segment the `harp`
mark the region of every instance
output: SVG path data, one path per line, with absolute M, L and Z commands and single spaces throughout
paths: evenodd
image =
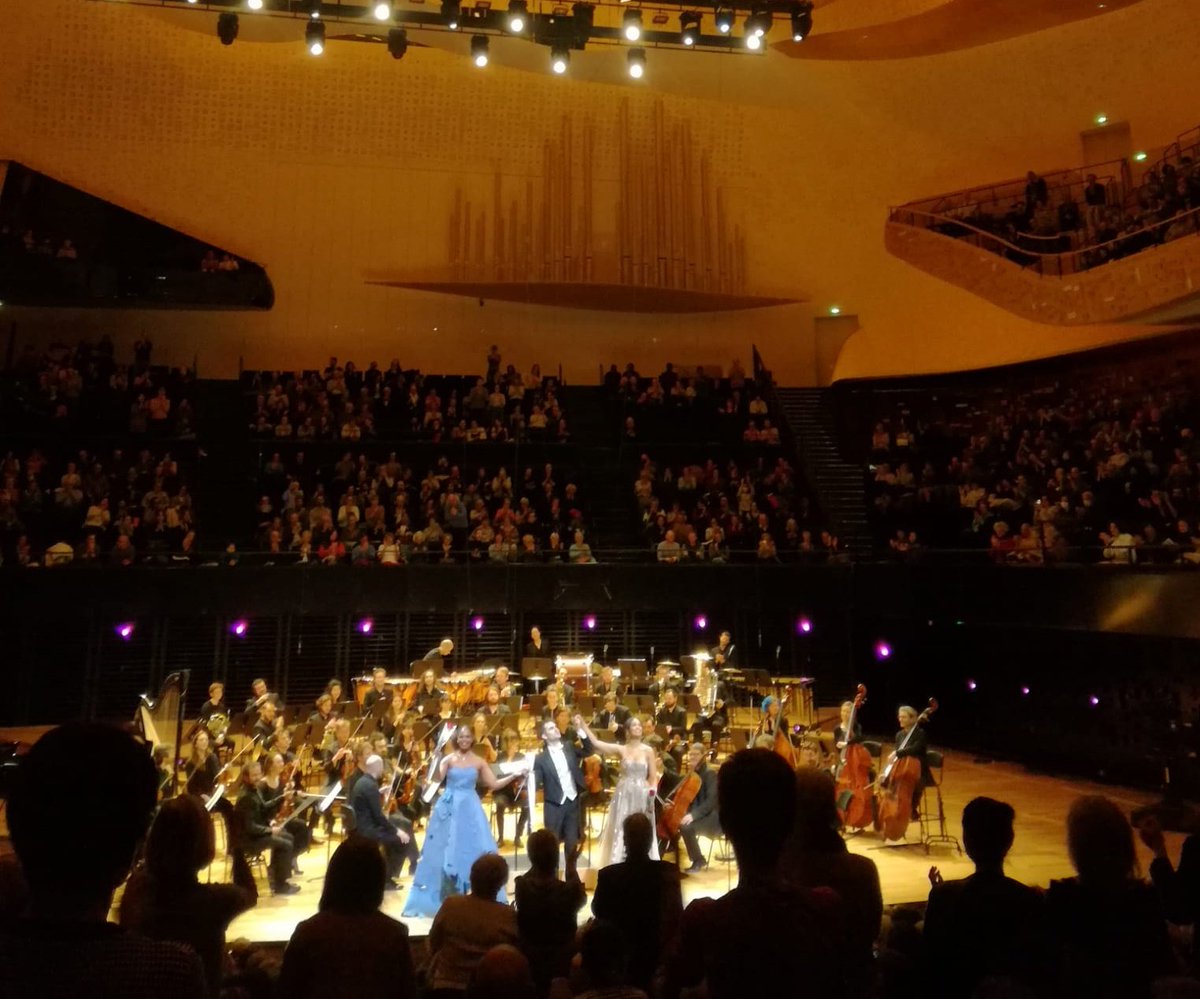
M 145 694 L 140 696 L 134 719 L 135 727 L 152 752 L 160 750 L 166 754 L 166 767 L 170 770 L 171 778 L 163 793 L 164 798 L 173 796 L 177 787 L 181 748 L 183 740 L 184 707 L 190 671 L 184 670 L 172 673 L 165 678 L 157 698 L 151 699 Z

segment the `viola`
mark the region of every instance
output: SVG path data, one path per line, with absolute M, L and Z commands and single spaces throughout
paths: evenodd
M 938 707 L 937 701 L 932 698 L 897 748 L 879 780 L 881 789 L 878 795 L 875 828 L 888 840 L 898 840 L 903 839 L 912 816 L 913 795 L 921 780 L 921 761 L 913 756 L 898 757 L 897 753 L 906 747 L 917 727 L 926 723 Z
M 850 742 L 860 708 L 866 702 L 867 692 L 865 685 L 858 684 L 850 714 L 846 724 L 846 745 L 842 747 L 834 773 L 837 789 L 837 798 L 839 815 L 844 825 L 853 829 L 864 829 L 873 820 L 874 802 L 870 779 L 871 753 L 860 743 Z

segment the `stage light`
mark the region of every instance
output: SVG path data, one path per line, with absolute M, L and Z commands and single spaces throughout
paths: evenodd
M 401 59 L 406 53 L 408 46 L 407 31 L 403 28 L 393 28 L 388 31 L 387 46 L 388 50 L 392 57 L 397 60 Z
M 642 31 L 642 15 L 640 10 L 630 8 L 625 10 L 623 17 L 623 35 L 629 41 L 636 41 L 641 37 Z
M 368 635 L 372 633 L 374 625 L 373 619 L 369 617 L 364 617 L 357 624 L 357 630 L 364 635 Z
M 312 56 L 319 56 L 323 54 L 325 46 L 325 25 L 317 21 L 310 21 L 306 26 L 305 38 L 307 49 Z
M 1137 162 L 1144 162 L 1147 158 L 1147 153 L 1144 151 L 1139 151 L 1134 154 L 1133 159 Z
M 1099 696 L 1094 695 L 1089 696 L 1089 704 L 1093 707 L 1097 706 L 1100 702 Z
M 457 30 L 460 24 L 461 8 L 458 0 L 442 0 L 441 7 L 441 13 L 446 26 L 451 30 Z
M 1021 694 L 1024 696 L 1028 696 L 1032 689 L 1028 686 L 1021 686 Z
M 392 16 L 392 11 L 390 3 L 376 3 L 373 10 L 374 16 L 376 20 L 383 22 L 390 20 Z
M 706 629 L 708 624 L 706 616 L 703 614 L 697 614 L 694 619 L 694 628 L 698 631 L 702 631 Z
M 878 640 L 874 648 L 874 653 L 877 659 L 881 661 L 889 659 L 892 654 L 892 647 L 884 640 Z
M 191 5 L 196 5 L 198 2 L 198 0 L 187 0 L 188 4 Z
M 756 51 L 762 47 L 762 36 L 747 28 L 748 33 L 744 35 L 744 43 L 749 50 Z
M 471 627 L 477 633 L 483 631 L 485 622 L 483 616 L 474 616 L 471 621 Z
M 684 12 L 680 15 L 681 33 L 681 41 L 686 46 L 695 46 L 699 40 L 701 32 L 701 15 L 695 12 Z
M 629 76 L 635 79 L 641 79 L 645 73 L 645 67 L 646 57 L 645 50 L 640 47 L 629 50 L 627 58 Z
M 767 34 L 772 26 L 773 22 L 772 16 L 769 11 L 759 9 L 754 11 L 746 18 L 746 31 L 755 34 L 761 38 Z
M 264 0 L 247 0 L 247 7 L 252 11 L 258 11 L 262 9 L 264 4 Z
M 526 25 L 527 7 L 525 0 L 510 0 L 507 12 L 507 18 L 506 22 L 507 28 L 511 33 L 518 34 L 524 31 Z
M 232 623 L 229 628 L 231 634 L 239 638 L 244 637 L 248 631 L 248 624 L 246 620 L 242 619 L 238 619 Z
M 811 619 L 806 616 L 803 616 L 798 619 L 796 624 L 797 632 L 801 634 L 807 634 L 811 633 L 813 625 Z
M 829 307 L 828 311 L 831 316 L 836 316 L 840 315 L 841 311 L 840 306 L 834 305 Z
M 311 19 L 316 20 L 321 17 L 322 9 L 322 5 L 321 0 L 308 0 L 307 7 Z
M 732 29 L 734 21 L 734 16 L 733 12 L 730 8 L 722 7 L 718 7 L 713 18 L 718 31 L 722 34 L 729 34 Z
M 551 50 L 551 67 L 553 72 L 559 76 L 565 74 L 569 66 L 570 57 L 569 50 L 562 46 L 554 46 Z
M 489 40 L 487 36 L 477 35 L 471 39 L 471 54 L 475 67 L 483 68 L 487 66 L 489 61 Z
M 595 630 L 597 622 L 595 615 L 589 615 L 584 616 L 582 623 L 584 628 L 590 631 Z
M 973 679 L 969 679 L 966 684 L 968 691 L 975 691 L 977 688 L 977 683 Z
M 812 14 L 813 6 L 811 2 L 802 2 L 793 5 L 790 13 L 792 38 L 793 42 L 801 42 L 811 33 L 813 22 Z
M 1105 125 L 1108 121 L 1108 116 L 1104 113 L 1100 113 L 1095 116 L 1094 122 L 1097 126 L 1101 126 Z
M 578 48 L 583 48 L 591 36 L 594 23 L 594 5 L 587 3 L 578 2 L 573 4 L 572 11 L 574 23 L 575 43 Z
M 135 625 L 133 622 L 123 622 L 114 626 L 114 630 L 118 637 L 125 641 L 129 641 L 134 633 Z
M 238 15 L 230 12 L 224 12 L 219 15 L 217 25 L 217 34 L 222 44 L 227 46 L 232 45 L 239 33 L 239 22 Z

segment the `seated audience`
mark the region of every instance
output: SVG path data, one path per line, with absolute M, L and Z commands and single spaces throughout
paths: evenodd
M 520 948 L 527 957 L 539 991 L 544 993 L 553 978 L 567 974 L 573 950 L 578 912 L 586 902 L 586 892 L 577 875 L 565 881 L 558 878 L 559 841 L 550 829 L 539 829 L 530 836 L 526 847 L 532 868 L 515 879 L 515 904 Z
M 617 999 L 647 999 L 647 991 L 630 984 L 628 937 L 617 924 L 605 919 L 596 919 L 583 931 L 579 954 L 579 967 L 572 977 L 577 986 L 573 991 L 564 979 L 557 980 L 549 993 L 550 999 Z
M 466 993 L 466 999 L 532 999 L 544 993 L 536 988 L 529 962 L 523 953 L 514 946 L 503 944 L 491 948 L 480 960 L 476 966 Z
M 470 894 L 446 897 L 434 918 L 428 939 L 429 959 L 427 977 L 432 996 L 444 996 L 450 999 L 465 992 L 476 966 L 488 950 L 500 944 L 517 945 L 518 935 L 516 916 L 512 908 L 498 901 L 497 896 L 508 878 L 508 865 L 498 854 L 485 854 L 475 861 L 470 872 Z

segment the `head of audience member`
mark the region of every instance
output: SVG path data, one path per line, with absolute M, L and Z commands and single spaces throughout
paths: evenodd
M 529 836 L 526 848 L 533 873 L 543 877 L 554 877 L 557 871 L 559 856 L 559 842 L 557 837 L 551 830 L 544 828 L 536 831 Z
M 794 822 L 797 792 L 794 770 L 777 754 L 767 749 L 749 749 L 734 753 L 718 771 L 718 809 L 721 827 L 733 847 L 742 873 L 764 872 L 773 869 Z M 775 806 L 765 810 L 760 806 L 769 800 Z
M 486 900 L 495 901 L 500 891 L 507 881 L 509 871 L 506 859 L 495 853 L 488 853 L 479 857 L 471 866 L 469 877 L 471 895 Z
M 580 965 L 589 987 L 595 990 L 601 990 L 626 984 L 628 975 L 628 945 L 625 934 L 617 924 L 609 920 L 596 919 L 584 931 L 580 944 Z
M 801 851 L 836 852 L 843 842 L 838 832 L 840 821 L 837 810 L 836 789 L 833 780 L 825 771 L 810 767 L 800 767 L 796 773 L 796 807 L 791 840 Z
M 644 813 L 638 812 L 630 815 L 624 820 L 623 829 L 627 860 L 634 861 L 649 859 L 651 846 L 653 841 L 654 831 L 649 819 Z
M 20 860 L 30 892 L 30 913 L 36 917 L 99 920 L 105 919 L 113 891 L 126 878 L 156 806 L 158 778 L 146 748 L 129 735 L 113 727 L 96 724 L 72 723 L 53 730 L 37 741 L 22 762 L 8 800 L 7 817 L 12 844 Z M 61 775 L 75 771 L 82 759 L 105 775 L 104 781 L 78 781 L 69 794 L 64 792 Z M 86 849 L 80 849 L 80 815 L 87 816 Z
M 1070 808 L 1067 819 L 1067 838 L 1069 855 L 1081 882 L 1101 886 L 1109 886 L 1121 883 L 1135 874 L 1136 858 L 1132 828 L 1123 811 L 1111 800 L 1102 795 L 1077 797 Z
M 495 946 L 485 953 L 473 971 L 466 993 L 466 999 L 533 999 L 536 992 L 529 961 L 521 951 L 512 945 L 505 944 Z
M 386 869 L 382 853 L 375 842 L 363 836 L 351 835 L 334 852 L 330 860 L 319 905 L 319 912 L 329 911 L 345 914 L 366 914 L 378 910 L 383 901 L 386 876 Z
M 158 888 L 186 885 L 195 882 L 198 873 L 212 863 L 215 853 L 214 827 L 211 819 L 199 797 L 188 794 L 182 794 L 163 802 L 150 828 L 146 841 L 144 855 L 146 870 Z
M 963 840 L 965 851 L 980 871 L 998 872 L 1003 870 L 1004 860 L 1014 841 L 1014 828 L 1015 811 L 1010 804 L 983 796 L 972 799 L 965 807 L 962 816 Z

